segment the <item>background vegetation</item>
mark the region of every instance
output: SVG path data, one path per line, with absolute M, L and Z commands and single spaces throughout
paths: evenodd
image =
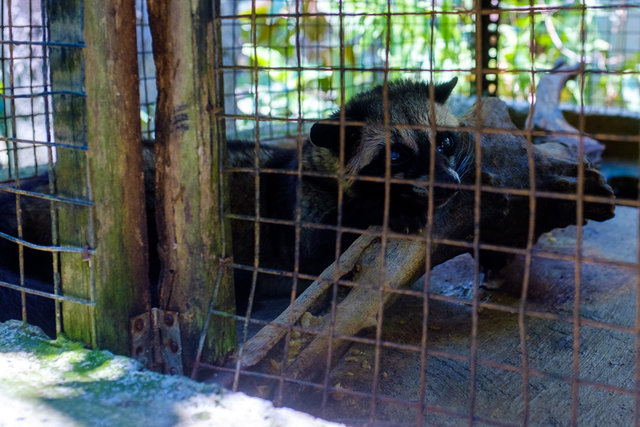
M 338 106 L 341 100 L 384 80 L 385 68 L 389 79 L 404 78 L 443 81 L 457 75 L 461 81 L 456 91 L 461 94 L 475 94 L 475 19 L 472 0 L 392 0 L 389 14 L 386 0 L 344 0 L 340 11 L 338 2 L 317 0 L 298 2 L 299 11 L 294 0 L 258 1 L 253 11 L 250 2 L 237 2 L 234 14 L 239 17 L 230 23 L 241 28 L 234 38 L 227 38 L 225 49 L 225 66 L 245 65 L 243 72 L 232 68 L 236 112 L 240 114 L 268 116 L 273 118 L 324 117 Z M 563 96 L 563 102 L 608 107 L 620 107 L 635 112 L 640 112 L 640 8 L 609 7 L 613 1 L 586 0 L 582 1 L 536 2 L 536 10 L 531 13 L 529 0 L 502 0 L 500 6 L 497 58 L 489 66 L 499 68 L 498 95 L 504 99 L 530 100 L 533 74 L 536 80 L 560 58 L 576 64 L 584 55 L 587 71 L 582 96 L 579 81 L 570 83 Z M 248 120 L 244 124 L 253 128 L 256 124 Z M 233 124 L 242 128 L 242 121 Z

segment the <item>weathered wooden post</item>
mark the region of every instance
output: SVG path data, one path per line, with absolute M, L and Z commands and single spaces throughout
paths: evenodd
M 220 40 L 219 29 L 214 20 L 214 6 L 212 0 L 170 1 L 149 0 L 148 5 L 157 76 L 158 102 L 156 113 L 157 193 L 157 218 L 162 268 L 160 282 L 160 309 L 176 311 L 180 314 L 184 366 L 189 368 L 195 359 L 198 343 L 216 287 L 216 308 L 234 313 L 234 299 L 232 277 L 222 263 L 231 253 L 230 228 L 221 211 L 226 193 L 221 167 L 226 151 L 223 119 L 218 115 L 223 104 L 221 74 L 216 69 L 216 40 Z M 236 346 L 235 326 L 229 318 L 217 318 L 209 326 L 202 360 L 212 362 L 220 359 Z M 215 280 L 222 267 L 221 281 Z
M 123 354 L 130 353 L 129 321 L 133 315 L 149 310 L 148 255 L 142 167 L 142 156 L 134 0 L 48 0 L 46 4 L 49 19 L 52 91 L 79 90 L 84 85 L 87 99 L 62 93 L 54 97 L 54 125 L 56 142 L 74 145 L 79 149 L 58 148 L 56 172 L 58 192 L 65 196 L 94 201 L 94 206 L 89 208 L 58 204 L 60 244 L 88 248 L 84 256 L 77 253 L 61 253 L 61 272 L 64 295 L 95 300 L 95 308 L 67 303 L 63 305 L 64 330 L 71 337 Z M 84 38 L 86 46 L 82 49 L 77 48 Z M 89 148 L 86 152 L 81 149 L 85 142 Z

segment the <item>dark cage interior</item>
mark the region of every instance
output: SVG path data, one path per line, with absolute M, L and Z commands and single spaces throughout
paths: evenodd
M 545 2 L 482 0 L 200 1 L 2 1 L 0 75 L 0 320 L 17 319 L 40 326 L 52 337 L 62 332 L 85 343 L 135 357 L 150 368 L 168 373 L 183 373 L 346 424 L 637 424 L 640 417 L 640 265 L 639 257 L 640 3 L 622 0 Z

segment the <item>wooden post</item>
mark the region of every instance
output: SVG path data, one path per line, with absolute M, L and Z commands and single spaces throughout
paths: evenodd
M 51 40 L 72 43 L 86 42 L 86 48 L 51 47 L 52 90 L 86 88 L 86 98 L 62 95 L 54 99 L 54 124 L 56 141 L 83 145 L 86 137 L 88 151 L 58 148 L 56 169 L 58 192 L 65 196 L 94 200 L 93 209 L 59 205 L 60 244 L 92 248 L 95 252 L 88 261 L 78 254 L 63 254 L 61 261 L 62 284 L 65 295 L 95 299 L 95 308 L 66 303 L 63 307 L 64 330 L 71 337 L 123 354 L 130 354 L 129 318 L 149 309 L 148 255 L 142 167 L 142 156 L 134 0 L 49 0 L 47 4 Z
M 222 104 L 221 75 L 215 71 L 215 40 L 219 40 L 219 28 L 214 26 L 212 0 L 169 1 L 149 0 L 148 5 L 157 75 L 158 103 L 156 112 L 157 194 L 157 215 L 160 255 L 162 266 L 160 281 L 160 308 L 180 312 L 184 364 L 187 369 L 193 364 L 199 339 L 207 317 L 209 305 L 213 298 L 220 261 L 231 254 L 230 226 L 221 213 L 222 199 L 227 194 L 221 172 L 221 161 L 226 154 L 223 120 L 216 116 Z M 236 346 L 235 325 L 230 319 L 216 317 L 209 325 L 202 361 L 217 362 Z M 233 313 L 235 309 L 232 276 L 224 269 L 216 298 L 215 308 Z

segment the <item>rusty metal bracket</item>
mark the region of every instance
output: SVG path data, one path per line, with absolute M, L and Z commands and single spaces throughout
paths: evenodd
M 150 313 L 146 312 L 132 318 L 130 323 L 131 343 L 132 348 L 131 353 L 132 357 L 141 363 L 145 368 L 153 370 L 152 343 L 152 330 Z
M 159 349 L 163 364 L 163 372 L 174 375 L 183 375 L 182 350 L 179 322 L 178 320 L 179 316 L 178 312 L 166 311 L 156 308 L 152 308 L 152 314 L 154 329 L 154 338 L 160 345 L 155 348 Z M 159 330 L 159 334 L 155 332 Z
M 146 312 L 132 318 L 130 325 L 132 349 L 132 357 L 142 363 L 144 367 L 148 369 L 173 375 L 183 375 L 181 334 L 179 324 L 179 313 L 153 308 L 150 313 Z

